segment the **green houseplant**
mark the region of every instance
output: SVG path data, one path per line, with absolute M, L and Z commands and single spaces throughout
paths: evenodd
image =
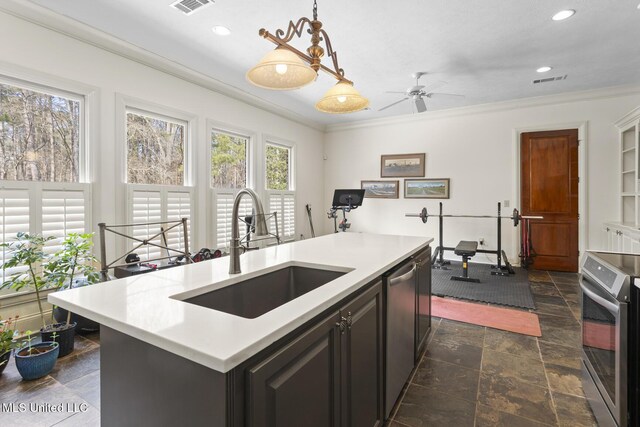
M 0 320 L 0 375 L 4 371 L 10 359 L 11 353 L 16 344 L 14 340 L 14 324 L 17 322 L 18 316 L 14 318 L 9 318 L 4 320 Z
M 11 278 L 2 284 L 0 288 L 10 288 L 18 291 L 24 289 L 31 289 L 35 291 L 42 326 L 40 330 L 43 342 L 50 342 L 55 331 L 60 343 L 66 344 L 63 350 L 58 347 L 57 353 L 62 356 L 67 354 L 73 350 L 73 343 L 75 324 L 59 323 L 49 325 L 45 319 L 41 298 L 43 291 L 55 287 L 57 282 L 51 277 L 51 272 L 47 270 L 46 265 L 52 259 L 44 252 L 44 247 L 54 237 L 45 237 L 38 235 L 21 232 L 16 235 L 16 240 L 1 246 L 9 248 L 9 258 L 3 265 L 3 269 L 23 267 L 27 271 L 21 271 L 13 274 Z
M 93 245 L 92 238 L 94 233 L 70 233 L 63 241 L 60 250 L 54 254 L 52 260 L 48 262 L 45 268 L 45 276 L 48 282 L 52 283 L 54 287 L 60 290 L 68 289 L 90 285 L 99 281 L 99 274 L 94 265 L 97 261 L 91 251 Z M 69 324 L 76 323 L 76 331 L 82 331 L 87 332 L 99 330 L 99 324 L 95 322 L 56 306 L 53 311 L 56 322 Z

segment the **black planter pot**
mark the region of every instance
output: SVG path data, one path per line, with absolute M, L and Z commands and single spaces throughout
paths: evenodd
M 94 321 L 74 313 L 72 313 L 70 319 L 71 323 L 76 323 L 76 333 L 81 334 L 99 331 L 100 324 Z M 66 322 L 68 310 L 56 306 L 53 311 L 55 320 L 58 322 L 62 323 Z
M 0 355 L 0 376 L 4 370 L 9 362 L 12 351 L 10 350 Z
M 59 353 L 58 358 L 63 357 L 71 353 L 74 348 L 74 341 L 76 324 L 72 323 L 67 327 L 64 326 L 67 325 L 63 322 L 55 324 L 49 326 L 46 331 L 40 330 L 41 334 L 41 338 L 43 342 L 49 342 L 53 341 L 59 343 Z M 58 334 L 54 340 L 53 335 L 54 333 Z

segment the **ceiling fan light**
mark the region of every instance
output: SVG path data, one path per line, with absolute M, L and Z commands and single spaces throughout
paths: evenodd
M 369 104 L 369 100 L 361 95 L 353 86 L 353 85 L 344 81 L 340 81 L 335 85 L 329 89 L 316 105 L 316 109 L 322 112 L 334 114 L 339 114 L 355 112 L 365 109 Z
M 316 71 L 304 62 L 296 54 L 285 48 L 278 48 L 269 52 L 263 57 L 259 63 L 247 72 L 246 77 L 249 82 L 256 86 L 268 89 L 277 90 L 288 90 L 300 88 L 314 81 L 317 75 Z

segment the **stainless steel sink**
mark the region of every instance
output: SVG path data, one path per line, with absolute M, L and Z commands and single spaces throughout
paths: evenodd
M 184 300 L 185 302 L 243 317 L 253 319 L 303 295 L 347 273 L 346 272 L 297 266 L 289 266 L 266 274 L 239 282 L 217 290 L 206 293 Z

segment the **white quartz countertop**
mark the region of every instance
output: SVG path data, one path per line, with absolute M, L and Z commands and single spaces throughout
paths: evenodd
M 229 257 L 212 260 L 49 294 L 48 301 L 111 328 L 220 372 L 227 372 L 382 274 L 409 256 L 432 243 L 433 238 L 353 233 L 348 232 L 328 235 L 241 254 L 241 275 L 228 275 Z M 283 267 L 289 265 L 307 266 L 325 269 L 335 269 L 350 272 L 254 319 L 244 318 L 181 301 L 187 298 L 221 288 Z

